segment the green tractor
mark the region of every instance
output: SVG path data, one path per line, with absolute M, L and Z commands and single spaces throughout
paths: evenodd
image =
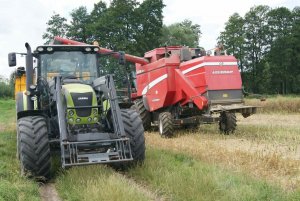
M 20 161 L 22 173 L 35 178 L 50 179 L 51 157 L 53 152 L 59 152 L 62 168 L 73 166 L 96 164 L 102 163 L 110 164 L 118 168 L 126 168 L 144 161 L 145 155 L 145 149 L 144 128 L 138 114 L 133 110 L 122 108 L 119 103 L 112 75 L 99 76 L 99 68 L 100 47 L 93 45 L 55 45 L 39 46 L 32 53 L 30 45 L 26 42 L 25 46 L 27 50 L 26 57 L 26 91 L 16 93 L 17 127 L 17 155 Z M 16 53 L 8 53 L 9 66 L 16 66 Z M 114 52 L 113 54 L 119 56 L 120 63 L 124 63 L 125 58 L 123 53 Z M 37 67 L 32 67 L 35 61 Z

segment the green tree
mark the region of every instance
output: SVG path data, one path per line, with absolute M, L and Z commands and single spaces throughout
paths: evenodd
M 87 26 L 87 31 L 90 36 L 89 38 L 90 42 L 96 41 L 100 43 L 100 46 L 107 47 L 107 45 L 109 41 L 107 37 L 107 33 L 109 32 L 110 26 L 109 28 L 106 24 L 106 20 L 105 16 L 108 9 L 106 3 L 102 1 L 97 2 L 99 3 L 94 4 L 94 7 L 90 15 L 90 22 Z
M 136 0 L 112 0 L 109 6 L 103 1 L 96 3 L 91 13 L 88 13 L 85 7 L 80 7 L 71 12 L 71 20 L 68 26 L 66 36 L 72 39 L 84 42 L 91 43 L 94 41 L 98 41 L 101 46 L 117 51 L 125 51 L 128 53 L 140 56 L 143 56 L 144 52 L 148 51 L 158 46 L 159 47 L 163 21 L 162 10 L 164 6 L 162 0 L 146 0 L 140 3 Z M 124 68 L 120 69 L 117 61 L 108 57 L 102 57 L 100 60 L 102 66 L 101 71 L 104 73 L 112 73 L 121 78 L 124 77 Z M 127 66 L 129 69 L 131 66 Z
M 160 38 L 162 37 L 163 17 L 162 13 L 165 5 L 164 5 L 162 0 L 146 0 L 142 2 L 142 3 L 137 9 L 136 7 L 135 13 L 137 21 L 134 28 L 135 32 L 135 38 L 138 45 L 136 47 L 136 54 L 140 56 L 143 56 L 144 52 L 145 52 L 160 46 Z
M 251 8 L 249 12 L 247 12 L 244 19 L 245 19 L 244 27 L 245 31 L 245 51 L 247 51 L 246 60 L 247 58 L 247 70 L 251 72 L 251 79 L 252 83 L 251 90 L 256 93 L 259 92 L 259 85 L 263 83 L 262 75 L 263 71 L 263 67 L 260 63 L 264 56 L 266 54 L 270 47 L 269 41 L 267 37 L 269 33 L 269 28 L 267 22 L 267 15 L 270 10 L 269 6 L 265 6 L 259 5 L 261 6 L 256 6 Z
M 218 42 L 224 45 L 224 47 L 226 50 L 227 54 L 231 54 L 235 56 L 239 61 L 239 67 L 243 76 L 245 69 L 244 70 L 245 60 L 245 37 L 244 24 L 244 20 L 238 13 L 234 13 L 234 14 L 230 16 L 228 21 L 225 24 L 225 29 L 222 33 L 221 31 L 219 38 L 218 36 Z
M 175 23 L 168 26 L 163 26 L 163 34 L 161 40 L 161 45 L 183 45 L 191 47 L 197 47 L 199 44 L 199 42 L 201 34 L 200 25 L 196 24 L 193 24 L 192 21 L 188 20 L 184 20 L 183 22 L 179 23 Z
M 42 36 L 42 38 L 46 40 L 45 44 L 49 43 L 52 39 L 53 41 L 54 36 L 58 36 L 62 37 L 66 36 L 68 26 L 67 23 L 67 19 L 63 17 L 62 17 L 58 14 L 54 13 L 54 15 L 50 17 L 52 18 L 45 24 L 47 24 L 47 28 L 45 33 Z
M 292 26 L 293 21 L 292 18 L 292 13 L 288 8 L 284 7 L 278 7 L 280 8 L 273 9 L 269 11 L 267 15 L 268 17 L 268 22 L 270 39 L 271 39 L 270 43 L 271 43 L 275 40 L 280 37 L 286 36 L 286 35 L 290 34 Z
M 71 39 L 79 41 L 84 42 L 86 43 L 89 36 L 87 29 L 87 26 L 90 22 L 90 18 L 88 13 L 86 7 L 82 6 L 78 8 L 73 10 L 70 14 L 72 19 L 71 20 L 70 24 L 68 27 L 68 31 L 66 35 Z
M 300 93 L 300 63 L 300 28 L 299 7 L 297 7 L 291 12 L 283 8 L 275 9 L 273 10 L 272 14 L 277 21 L 273 20 L 272 26 L 277 27 L 273 31 L 275 32 L 275 36 L 270 51 L 267 56 L 268 59 L 272 67 L 272 80 L 274 87 L 277 91 L 276 92 L 284 94 L 291 93 Z

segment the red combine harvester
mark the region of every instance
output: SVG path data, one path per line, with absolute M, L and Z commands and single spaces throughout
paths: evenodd
M 226 55 L 214 56 L 208 55 L 200 49 L 177 46 L 158 48 L 146 53 L 144 58 L 134 56 L 126 54 L 125 59 L 136 64 L 136 75 L 137 91 L 131 95 L 134 100 L 134 106 L 141 116 L 145 130 L 149 129 L 153 125 L 158 125 L 160 134 L 165 137 L 171 137 L 175 127 L 180 126 L 193 127 L 201 124 L 219 122 L 219 130 L 227 135 L 236 129 L 236 118 L 235 113 L 241 113 L 243 117 L 247 117 L 256 112 L 256 107 L 244 105 L 242 83 L 241 77 L 235 57 Z M 58 43 L 74 45 L 83 43 L 56 37 L 53 43 Z M 101 52 L 111 52 L 111 50 L 100 48 Z

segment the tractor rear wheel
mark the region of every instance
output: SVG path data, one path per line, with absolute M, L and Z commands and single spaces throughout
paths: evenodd
M 144 106 L 142 99 L 138 99 L 134 101 L 134 104 L 131 109 L 135 109 L 140 116 L 141 120 L 142 119 L 144 130 L 149 130 L 151 127 L 151 116 L 149 110 L 148 112 Z
M 237 122 L 235 113 L 226 112 L 222 112 L 220 115 L 219 128 L 219 130 L 223 133 L 228 135 L 229 134 L 234 132 L 236 128 L 237 124 L 235 123 Z
M 19 119 L 18 122 L 18 129 L 17 127 L 18 133 L 18 153 L 20 161 L 21 169 L 21 173 L 26 176 L 34 178 L 38 180 L 46 180 L 50 178 L 50 170 L 51 166 L 50 155 L 50 151 L 47 126 L 45 118 L 41 116 L 28 116 Z
M 169 112 L 163 112 L 159 114 L 158 123 L 159 128 L 159 132 L 162 137 L 166 137 L 168 138 L 173 136 L 174 127 L 173 122 L 172 114 Z
M 133 158 L 133 163 L 130 163 L 129 166 L 136 165 L 143 162 L 145 158 L 145 144 L 144 131 L 142 121 L 138 114 L 135 110 L 121 110 L 121 113 L 123 121 L 124 128 L 126 135 L 130 140 L 131 149 Z

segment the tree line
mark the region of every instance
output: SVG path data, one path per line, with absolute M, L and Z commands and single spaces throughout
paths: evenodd
M 228 54 L 233 54 L 238 60 L 245 90 L 255 93 L 282 94 L 300 93 L 300 35 L 300 8 L 296 6 L 293 10 L 283 7 L 272 9 L 268 6 L 260 5 L 251 8 L 243 17 L 236 13 L 230 16 L 228 20 L 225 24 L 225 28 L 219 35 L 217 42 L 223 44 Z M 124 51 L 130 54 L 141 56 L 146 52 L 155 48 L 167 45 L 185 45 L 191 47 L 198 47 L 201 36 L 201 29 L 199 24 L 195 24 L 189 20 L 185 20 L 181 22 L 176 22 L 168 26 L 163 24 L 163 0 L 144 0 L 141 4 L 136 0 L 112 0 L 109 5 L 102 1 L 94 4 L 93 8 L 89 13 L 85 6 L 81 6 L 73 10 L 70 14 L 70 20 L 55 12 L 46 23 L 47 27 L 42 37 L 48 43 L 56 36 L 67 37 L 71 39 L 92 44 L 95 40 L 103 47 L 118 51 Z M 134 69 L 133 65 L 127 64 L 125 68 L 119 66 L 117 61 L 104 57 L 100 58 L 101 68 L 101 72 L 104 74 L 110 73 L 115 74 L 117 80 L 122 81 L 125 71 Z M 13 89 L 13 87 L 5 87 L 11 82 L 1 82 L 1 89 Z M 0 97 L 3 96 L 1 92 Z
M 251 8 L 243 17 L 236 13 L 230 16 L 225 25 L 225 29 L 219 34 L 218 42 L 223 44 L 228 54 L 233 54 L 239 61 L 239 66 L 242 76 L 244 86 L 246 90 L 254 93 L 285 94 L 300 93 L 300 7 L 295 7 L 292 11 L 285 7 L 281 7 L 272 9 L 268 6 L 260 5 Z
M 117 51 L 121 51 L 138 56 L 144 56 L 144 53 L 158 47 L 169 45 L 177 45 L 198 46 L 201 33 L 199 24 L 193 24 L 190 20 L 186 20 L 179 22 L 167 26 L 163 24 L 163 9 L 164 7 L 163 0 L 145 0 L 141 3 L 135 0 L 112 0 L 108 6 L 103 0 L 95 4 L 91 12 L 88 12 L 86 7 L 82 6 L 73 10 L 70 14 L 70 21 L 56 12 L 47 23 L 47 28 L 46 32 L 43 36 L 47 43 L 51 41 L 54 36 L 66 37 L 75 40 L 91 44 L 96 40 L 102 48 L 103 47 Z M 114 74 L 118 85 L 122 85 L 122 80 L 126 71 L 134 70 L 134 66 L 129 64 L 124 68 L 119 66 L 117 61 L 108 57 L 100 58 L 101 70 L 102 74 Z

